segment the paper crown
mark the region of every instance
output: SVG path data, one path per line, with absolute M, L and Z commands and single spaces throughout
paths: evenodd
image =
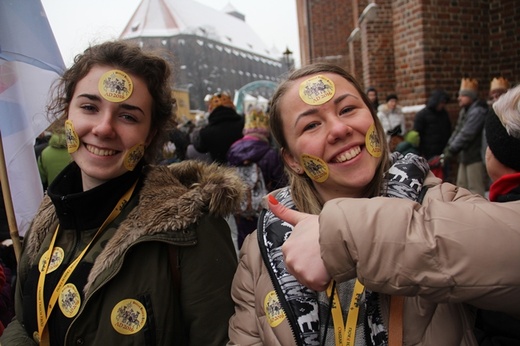
M 490 85 L 490 91 L 491 91 L 499 89 L 505 90 L 509 89 L 509 84 L 508 80 L 502 77 L 497 77 L 499 78 L 493 78 Z
M 249 110 L 245 116 L 244 133 L 245 134 L 257 132 L 265 136 L 269 134 L 269 118 L 268 116 L 261 107 L 254 107 Z
M 235 107 L 232 101 L 230 96 L 226 93 L 217 93 L 213 95 L 209 101 L 208 106 L 208 111 L 210 112 L 212 111 L 219 106 L 223 106 L 235 109 Z
M 460 90 L 471 90 L 479 92 L 478 91 L 478 82 L 476 79 L 468 78 L 462 78 L 460 88 Z

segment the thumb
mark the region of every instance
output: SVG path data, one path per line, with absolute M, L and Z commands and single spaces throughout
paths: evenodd
M 302 213 L 286 207 L 284 205 L 280 204 L 278 200 L 272 195 L 268 195 L 268 204 L 269 208 L 273 213 L 277 217 L 285 221 L 294 226 L 305 218 L 309 214 Z

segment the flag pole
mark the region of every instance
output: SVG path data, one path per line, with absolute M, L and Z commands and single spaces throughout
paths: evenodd
M 7 168 L 5 160 L 3 145 L 2 135 L 0 130 L 0 178 L 2 189 L 3 198 L 4 202 L 6 215 L 7 217 L 10 235 L 13 242 L 13 246 L 16 260 L 18 264 L 20 259 L 21 253 L 21 243 L 17 226 L 11 195 L 7 172 Z

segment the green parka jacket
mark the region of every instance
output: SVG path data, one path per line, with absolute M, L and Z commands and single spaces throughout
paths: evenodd
M 223 217 L 233 212 L 239 205 L 244 190 L 241 182 L 231 169 L 190 161 L 166 166 L 146 167 L 142 189 L 132 197 L 123 211 L 107 228 L 108 239 L 103 237 L 95 243 L 106 243 L 99 253 L 94 255 L 92 267 L 83 290 L 84 298 L 66 333 L 65 345 L 221 345 L 226 343 L 228 320 L 234 311 L 229 289 L 237 263 L 229 228 Z M 25 240 L 19 271 L 16 299 L 16 317 L 10 324 L 0 340 L 2 345 L 36 345 L 33 336 L 24 326 L 23 292 L 28 273 L 47 249 L 58 222 L 54 207 L 46 196 Z M 175 283 L 176 273 L 180 273 L 180 291 Z M 172 270 L 172 263 L 177 263 L 178 271 Z M 131 310 L 134 316 L 124 315 Z

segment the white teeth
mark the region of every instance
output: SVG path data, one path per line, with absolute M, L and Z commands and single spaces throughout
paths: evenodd
M 339 163 L 351 160 L 352 159 L 358 155 L 361 151 L 361 147 L 357 146 L 339 155 L 335 158 L 335 162 L 338 163 Z
M 99 149 L 90 145 L 87 145 L 86 147 L 88 151 L 96 155 L 101 156 L 108 156 L 116 154 L 116 150 Z

